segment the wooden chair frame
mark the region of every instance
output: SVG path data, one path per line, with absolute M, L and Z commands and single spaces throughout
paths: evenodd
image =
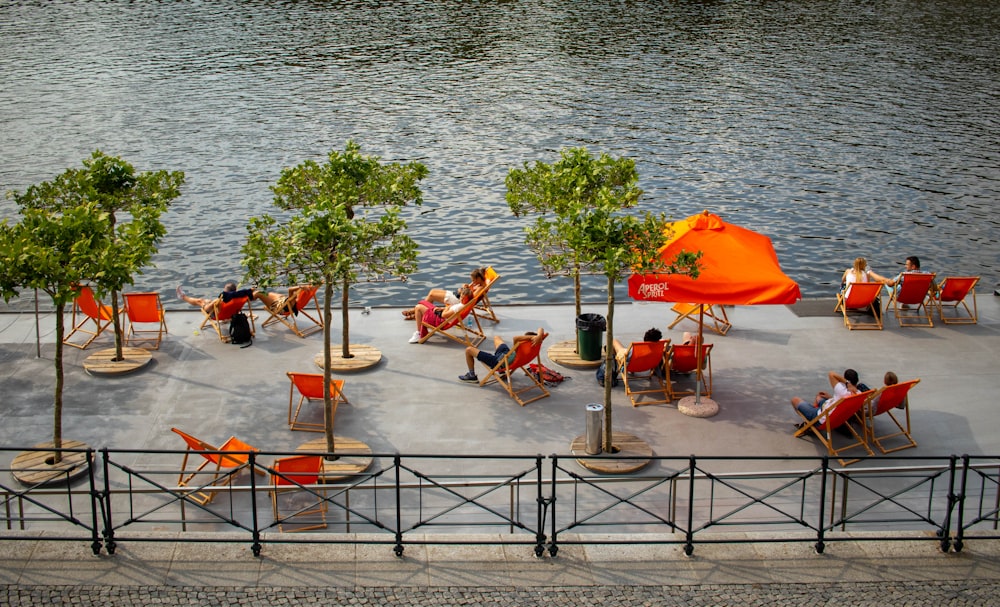
M 874 455 L 866 439 L 864 408 L 874 394 L 874 390 L 848 395 L 810 421 L 793 405 L 792 407 L 796 414 L 804 420 L 804 425 L 796 430 L 794 436 L 800 438 L 810 433 L 816 436 L 826 448 L 830 456 L 836 457 L 842 466 L 847 466 L 860 460 L 860 458 L 845 460 L 842 454 L 847 451 L 860 447 L 870 456 Z M 844 424 L 855 440 L 849 444 L 838 447 L 834 447 L 834 432 Z M 862 434 L 859 434 L 851 424 L 851 420 L 861 424 Z
M 624 368 L 621 375 L 626 393 L 634 407 L 648 405 L 672 403 L 673 397 L 669 383 L 659 373 L 666 373 L 670 340 L 652 342 L 633 342 L 629 345 L 626 355 Z M 643 388 L 636 387 L 635 382 L 648 381 L 647 387 Z M 648 401 L 644 396 L 651 397 Z
M 496 365 L 489 372 L 479 383 L 480 387 L 495 383 L 500 384 L 506 391 L 510 397 L 522 407 L 529 403 L 548 397 L 550 393 L 540 379 L 528 371 L 528 365 L 533 361 L 541 365 L 540 354 L 543 341 L 536 345 L 529 341 L 522 341 L 516 345 L 514 359 L 508 363 L 507 355 Z M 523 387 L 515 388 L 513 384 L 517 369 L 521 370 L 530 383 Z M 539 394 L 533 394 L 536 390 Z
M 322 405 L 324 401 L 323 392 L 323 373 L 313 373 L 285 372 L 290 381 L 288 412 L 288 424 L 291 430 L 300 431 L 325 432 L 325 418 L 323 423 L 298 421 L 304 403 L 317 401 Z M 339 403 L 350 404 L 343 391 L 345 380 L 332 378 L 330 387 L 331 391 L 332 407 L 331 415 L 335 416 Z M 300 394 L 298 402 L 294 402 L 296 393 Z
M 834 312 L 842 312 L 844 325 L 850 330 L 883 330 L 883 322 L 881 312 L 878 308 L 876 301 L 880 295 L 883 286 L 881 283 L 867 282 L 865 283 L 852 283 L 842 292 L 837 294 L 837 302 Z M 870 312 L 873 317 L 873 321 L 852 320 L 849 315 L 850 312 Z
M 282 308 L 275 310 L 268 309 L 270 316 L 261 325 L 265 328 L 276 323 L 283 324 L 299 337 L 304 338 L 310 335 L 323 330 L 323 314 L 317 297 L 318 285 L 311 285 L 297 290 L 294 302 L 294 310 L 292 306 L 293 300 L 286 301 Z M 300 327 L 297 321 L 297 316 L 307 319 L 312 323 L 305 328 Z M 314 312 L 308 309 L 311 302 L 313 304 Z
M 699 369 L 697 362 L 697 352 L 695 344 L 678 344 L 669 346 L 667 366 L 668 371 L 667 382 L 671 401 L 680 397 L 695 395 L 696 388 L 688 390 L 675 390 L 674 374 L 685 374 L 696 373 L 696 382 L 700 382 L 703 388 L 700 395 L 711 398 L 712 392 L 712 382 L 711 351 L 714 344 L 703 344 L 702 365 Z M 707 382 L 705 375 L 707 369 Z
M 206 505 L 214 501 L 217 491 L 205 491 L 209 487 L 214 487 L 220 484 L 230 485 L 237 472 L 248 465 L 250 451 L 257 452 L 258 449 L 233 436 L 229 437 L 221 446 L 216 447 L 176 428 L 170 428 L 184 440 L 187 446 L 182 462 L 177 482 L 178 487 L 195 486 L 185 495 L 185 499 L 200 505 Z M 188 469 L 188 462 L 194 454 L 204 459 L 199 466 L 193 469 Z M 263 474 L 262 470 L 256 468 L 255 473 Z M 210 476 L 207 482 L 199 480 Z
M 940 321 L 945 324 L 978 324 L 978 311 L 975 288 L 981 277 L 976 276 L 948 276 L 941 282 L 937 291 L 931 295 L 930 301 L 937 309 Z M 955 316 L 946 316 L 943 308 L 952 308 L 955 312 Z M 971 293 L 972 299 L 972 308 L 970 309 L 966 301 Z M 963 307 L 967 316 L 962 316 L 959 307 Z
M 158 350 L 164 336 L 168 331 L 165 321 L 165 311 L 158 292 L 134 292 L 123 294 L 125 316 L 128 322 L 125 337 L 125 345 L 143 347 L 148 344 L 152 349 Z M 156 324 L 156 329 L 136 329 L 137 324 L 147 325 Z
M 880 387 L 871 398 L 865 409 L 866 422 L 865 427 L 869 440 L 883 455 L 909 448 L 917 447 L 917 443 L 912 437 L 910 421 L 910 412 L 908 396 L 910 391 L 921 379 L 915 379 L 888 386 Z M 895 430 L 887 433 L 877 433 L 875 422 L 878 417 L 887 418 L 895 425 Z M 902 437 L 905 441 L 900 445 L 889 447 L 882 443 Z
M 486 285 L 481 294 L 478 303 L 473 309 L 473 313 L 484 320 L 489 320 L 495 323 L 499 323 L 499 319 L 496 314 L 489 299 L 488 294 L 494 283 L 501 277 L 491 265 L 485 269 L 486 279 Z
M 269 491 L 275 523 L 280 532 L 298 532 L 327 528 L 326 515 L 328 507 L 325 490 L 316 486 L 320 484 L 320 474 L 323 469 L 323 455 L 295 455 L 276 459 L 269 470 L 271 487 Z M 317 498 L 317 501 L 283 514 L 281 506 L 281 495 L 293 492 L 304 492 Z M 319 515 L 319 521 L 302 523 L 298 527 L 286 529 L 285 526 L 295 524 L 292 519 L 305 516 Z
M 62 344 L 80 349 L 85 349 L 113 324 L 113 314 L 112 307 L 104 304 L 97 300 L 91 287 L 82 285 L 77 288 L 77 295 L 73 301 L 71 321 L 71 330 L 64 337 Z M 76 343 L 70 340 L 77 333 L 90 336 L 84 343 Z
M 900 327 L 933 327 L 929 303 L 931 299 L 930 293 L 934 284 L 935 273 L 905 272 L 900 275 L 901 279 L 892 292 L 885 308 L 886 312 L 891 308 Z M 905 304 L 909 308 L 903 308 Z
M 228 333 L 224 333 L 221 324 L 228 323 L 234 314 L 245 311 L 251 326 L 251 335 L 255 335 L 255 317 L 252 309 L 251 296 L 234 298 L 226 302 L 222 302 L 221 299 L 216 301 L 211 314 L 206 314 L 203 309 L 204 318 L 198 329 L 203 330 L 206 325 L 211 325 L 215 329 L 220 340 L 225 343 L 229 343 L 229 338 Z
M 442 336 L 465 346 L 476 347 L 486 338 L 478 316 L 474 311 L 481 298 L 486 294 L 486 290 L 484 290 L 464 304 L 459 313 L 445 320 L 438 327 L 426 323 L 421 319 L 421 327 L 427 329 L 427 333 L 419 340 L 419 344 L 424 344 L 432 337 L 436 335 Z M 468 318 L 472 320 L 467 323 Z
M 675 303 L 671 310 L 677 315 L 667 328 L 672 329 L 683 320 L 687 319 L 699 324 L 699 309 L 704 306 L 703 316 L 706 322 L 705 327 L 720 335 L 726 335 L 732 326 L 724 306 L 720 305 L 687 303 Z

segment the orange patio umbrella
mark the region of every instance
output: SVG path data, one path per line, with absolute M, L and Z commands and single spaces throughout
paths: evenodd
M 703 304 L 699 313 L 704 314 L 704 305 L 737 305 L 792 304 L 801 299 L 800 289 L 796 283 L 782 272 L 770 238 L 762 234 L 728 223 L 707 211 L 670 224 L 668 229 L 672 231 L 672 238 L 658 252 L 664 259 L 671 260 L 681 251 L 702 252 L 700 273 L 697 279 L 675 274 L 634 274 L 628 279 L 629 294 L 632 299 Z M 699 318 L 699 344 L 703 343 L 703 318 Z M 695 402 L 700 403 L 701 387 L 696 387 Z M 699 358 L 703 352 L 697 348 Z

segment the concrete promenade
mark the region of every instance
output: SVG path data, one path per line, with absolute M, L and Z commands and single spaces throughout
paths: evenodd
M 563 546 L 557 557 L 535 558 L 529 548 L 515 545 L 409 546 L 401 559 L 388 546 L 276 544 L 255 559 L 243 543 L 124 542 L 114 556 L 93 556 L 86 544 L 40 541 L 30 532 L 0 531 L 0 605 L 304 605 L 308 604 L 481 605 L 593 604 L 600 605 L 990 605 L 1000 588 L 1000 542 L 970 539 L 960 554 L 942 554 L 933 542 L 836 542 L 818 556 L 808 543 L 704 544 L 689 558 L 679 546 Z M 632 408 L 620 386 L 614 393 L 615 430 L 639 435 L 658 455 L 789 456 L 822 454 L 819 442 L 793 438 L 790 396 L 810 397 L 825 386 L 826 371 L 856 368 L 865 382 L 877 386 L 885 370 L 895 370 L 901 379 L 922 378 L 911 398 L 914 434 L 919 446 L 900 455 L 1000 455 L 1000 421 L 995 402 L 1000 382 L 1000 298 L 981 292 L 979 325 L 924 328 L 902 329 L 889 317 L 884 331 L 848 331 L 826 302 L 804 301 L 796 311 L 785 306 L 730 308 L 734 328 L 726 337 L 710 336 L 718 416 L 702 419 L 682 415 L 674 405 Z M 318 435 L 290 431 L 285 423 L 289 370 L 313 371 L 321 337 L 298 338 L 282 326 L 259 330 L 252 347 L 240 349 L 197 329 L 201 314 L 167 301 L 170 334 L 147 368 L 127 377 L 92 377 L 82 370 L 84 357 L 111 344 L 107 335 L 83 352 L 67 348 L 64 436 L 98 448 L 181 449 L 174 425 L 213 443 L 235 435 L 269 452 L 289 450 Z M 602 400 L 591 370 L 558 368 L 572 379 L 552 389 L 552 396 L 520 408 L 497 387 L 479 388 L 456 380 L 465 370 L 462 348 L 453 342 L 406 343 L 414 328 L 396 309 L 374 309 L 369 316 L 351 309 L 350 342 L 378 347 L 384 359 L 375 369 L 344 376 L 350 404 L 341 406 L 336 415 L 336 434 L 362 439 L 377 453 L 567 454 L 570 440 L 585 431 L 584 404 Z M 34 316 L 3 313 L 0 317 L 0 446 L 25 447 L 51 439 L 53 316 L 41 316 L 42 358 L 36 358 Z M 500 324 L 484 323 L 488 334 L 509 337 L 541 326 L 551 333 L 550 343 L 574 338 L 572 306 L 499 307 Z M 624 341 L 639 339 L 649 325 L 664 329 L 672 317 L 669 304 L 623 303 L 616 310 L 616 334 Z M 694 325 L 683 324 L 665 335 L 676 340 Z M 334 342 L 340 342 L 339 316 L 335 316 Z M 591 305 L 584 311 L 604 314 L 603 306 Z

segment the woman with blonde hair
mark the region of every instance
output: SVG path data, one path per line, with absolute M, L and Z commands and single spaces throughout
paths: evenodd
M 876 273 L 868 267 L 865 257 L 857 257 L 854 261 L 853 266 L 845 271 L 842 277 L 842 289 L 844 289 L 849 285 L 856 282 L 878 282 L 884 284 L 889 284 L 892 280 L 884 277 Z

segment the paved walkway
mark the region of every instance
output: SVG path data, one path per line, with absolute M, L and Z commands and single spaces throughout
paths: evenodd
M 387 546 L 271 544 L 258 559 L 243 544 L 124 542 L 115 556 L 94 557 L 85 544 L 39 541 L 30 535 L 16 540 L 0 533 L 0 605 L 274 604 L 531 605 L 541 603 L 618 605 L 731 604 L 765 605 L 845 604 L 990 605 L 1000 579 L 1000 548 L 993 542 L 970 540 L 961 554 L 941 554 L 933 542 L 834 542 L 819 556 L 803 543 L 699 545 L 691 559 L 677 546 L 564 546 L 558 557 L 537 559 L 523 546 L 410 546 L 399 560 Z M 726 337 L 716 337 L 712 361 L 719 415 L 705 419 L 684 416 L 673 406 L 630 407 L 620 388 L 614 393 L 615 429 L 640 434 L 658 455 L 788 456 L 820 454 L 818 443 L 792 438 L 789 398 L 822 389 L 826 370 L 853 367 L 872 385 L 890 368 L 904 378 L 922 378 L 912 400 L 917 447 L 909 455 L 1000 454 L 1000 418 L 994 410 L 1000 364 L 1000 298 L 980 295 L 980 325 L 900 330 L 891 319 L 885 331 L 848 332 L 835 315 L 797 314 L 783 306 L 732 309 L 733 329 Z M 311 371 L 321 338 L 300 339 L 281 327 L 260 331 L 252 347 L 244 349 L 220 343 L 213 333 L 197 331 L 198 314 L 170 310 L 167 320 L 171 334 L 148 368 L 132 376 L 112 379 L 88 376 L 80 367 L 87 352 L 68 351 L 64 435 L 95 447 L 180 449 L 169 428 L 176 425 L 214 443 L 234 434 L 266 450 L 290 450 L 314 436 L 287 430 L 287 370 Z M 495 387 L 477 388 L 456 380 L 465 369 L 461 347 L 446 341 L 408 345 L 413 326 L 399 319 L 399 310 L 377 309 L 367 316 L 351 310 L 351 342 L 377 346 L 385 359 L 375 370 L 346 376 L 349 404 L 337 411 L 337 433 L 365 440 L 375 452 L 524 454 L 566 453 L 570 441 L 585 430 L 584 404 L 601 399 L 591 371 L 563 369 L 573 379 L 553 389 L 553 396 L 520 408 Z M 51 431 L 52 315 L 42 317 L 43 358 L 35 358 L 35 326 L 31 315 L 0 314 L 0 381 L 5 399 L 0 415 L 0 445 L 25 447 L 48 439 Z M 508 337 L 543 325 L 556 342 L 574 337 L 572 309 L 564 305 L 500 308 L 501 323 L 487 330 Z M 669 305 L 623 303 L 616 314 L 616 335 L 637 340 L 648 326 L 669 324 Z M 666 335 L 678 340 L 684 325 Z

